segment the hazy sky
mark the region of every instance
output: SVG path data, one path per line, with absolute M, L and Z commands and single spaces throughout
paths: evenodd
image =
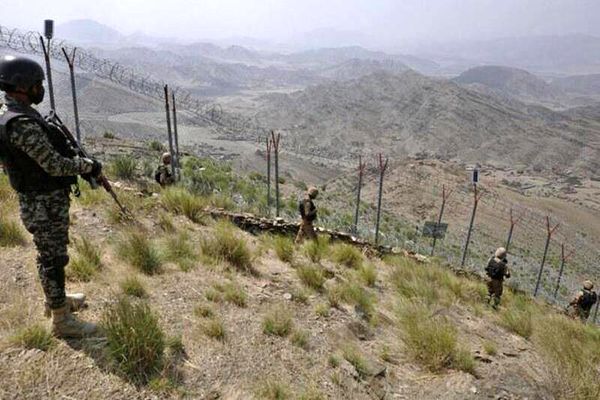
M 42 0 L 3 1 L 0 25 L 40 30 L 41 20 L 53 17 L 58 23 L 73 19 L 90 18 L 126 33 L 138 31 L 153 35 L 193 39 L 244 36 L 261 38 L 284 42 L 316 29 L 330 29 L 358 32 L 376 43 L 387 44 L 417 41 L 437 41 L 545 34 L 584 33 L 600 36 L 600 0 L 210 0 L 196 1 L 174 0 L 106 0 L 98 1 L 68 0 Z

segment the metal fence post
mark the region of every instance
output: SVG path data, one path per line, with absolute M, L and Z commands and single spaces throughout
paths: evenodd
M 164 85 L 164 94 L 166 114 L 167 130 L 168 136 L 169 150 L 172 159 L 171 164 L 171 170 L 174 178 L 177 178 L 176 168 L 175 168 L 173 140 L 172 136 L 171 123 L 169 103 L 169 98 L 168 85 Z
M 357 235 L 358 229 L 357 230 L 358 225 L 360 206 L 361 191 L 364 171 L 367 163 L 363 163 L 360 155 L 359 155 L 358 178 L 355 213 L 352 227 L 351 231 L 353 235 Z
M 446 202 L 449 197 L 452 193 L 452 191 L 446 192 L 446 188 L 444 184 L 442 190 L 442 203 L 439 214 L 437 223 L 439 228 L 440 223 L 441 224 L 445 208 Z M 433 256 L 437 240 L 437 236 L 435 233 L 433 236 L 432 242 L 432 246 L 430 255 Z
M 565 243 L 561 244 L 561 263 L 554 293 L 554 300 L 556 301 L 564 269 L 567 259 L 571 257 L 574 253 L 576 251 L 572 250 L 568 255 L 565 255 Z
M 551 228 L 550 223 L 550 219 L 547 215 L 546 219 L 547 235 L 543 256 L 539 271 L 533 296 L 536 297 L 538 293 L 541 280 L 542 274 L 546 259 L 547 255 L 552 234 L 554 233 L 559 226 L 559 223 L 553 228 Z
M 62 50 L 68 65 L 70 73 L 70 78 L 72 97 L 73 102 L 74 116 L 76 132 L 77 141 L 81 146 L 81 138 L 80 123 L 79 119 L 77 98 L 76 89 L 75 75 L 74 70 L 74 61 L 77 48 L 73 48 L 71 56 L 68 55 L 64 47 L 63 46 Z
M 388 164 L 388 159 L 383 160 L 383 154 L 379 153 L 378 157 L 380 177 L 379 182 L 378 201 L 376 221 L 375 234 L 375 244 L 378 245 L 379 243 L 379 234 L 380 224 L 381 208 L 383 189 L 383 184 L 384 174 L 387 168 Z
M 505 248 L 508 253 L 511 244 L 514 230 L 514 228 L 519 222 L 522 216 L 518 218 L 515 220 L 513 213 L 513 209 L 511 207 L 510 212 L 510 227 Z
M 280 217 L 280 202 L 279 181 L 279 162 L 278 164 L 279 154 L 280 134 L 278 132 L 276 136 L 274 131 L 271 131 L 272 141 L 274 151 L 275 181 L 275 186 L 276 208 L 276 217 Z
M 173 157 L 176 169 L 177 169 L 177 177 L 179 178 L 181 173 L 180 170 L 181 166 L 180 165 L 180 157 L 178 141 L 178 134 L 177 113 L 175 95 L 172 91 L 172 102 L 173 124 L 173 130 L 174 146 L 175 156 Z
M 472 212 L 469 226 L 464 246 L 461 263 L 461 267 L 465 265 L 467 255 L 474 223 L 478 204 L 484 192 L 478 193 L 477 186 L 478 185 L 474 184 L 474 204 Z
M 272 214 L 271 213 L 271 206 L 272 202 L 271 195 L 271 153 L 273 148 L 273 144 L 270 138 L 267 135 L 266 140 L 266 150 L 267 172 L 267 203 L 268 215 Z

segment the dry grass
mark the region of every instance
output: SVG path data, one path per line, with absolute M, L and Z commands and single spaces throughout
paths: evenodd
M 332 247 L 331 252 L 331 257 L 333 261 L 337 263 L 346 267 L 355 269 L 359 268 L 362 264 L 363 260 L 363 256 L 359 249 L 351 245 L 345 244 L 337 244 Z
M 492 356 L 496 355 L 498 351 L 496 343 L 488 340 L 483 343 L 483 348 L 485 353 L 491 356 Z
M 305 350 L 307 350 L 309 346 L 309 337 L 310 337 L 308 332 L 303 330 L 296 330 L 292 335 L 290 339 L 292 343 L 292 344 Z
M 9 247 L 24 246 L 27 242 L 24 230 L 18 222 L 4 214 L 5 213 L 0 213 L 0 247 Z
M 356 346 L 348 343 L 343 346 L 342 349 L 343 356 L 355 369 L 358 374 L 362 377 L 366 376 L 368 373 L 368 365 L 367 361 Z
M 276 305 L 269 310 L 263 319 L 263 332 L 268 335 L 279 336 L 284 337 L 290 334 L 294 325 L 290 310 L 289 310 L 282 305 Z
M 163 252 L 166 260 L 177 264 L 182 271 L 188 272 L 194 268 L 199 258 L 199 255 L 194 246 L 189 235 L 185 232 L 170 235 L 164 240 Z
M 184 188 L 176 187 L 170 187 L 163 190 L 161 194 L 161 202 L 166 209 L 176 214 L 184 215 L 193 222 L 198 223 L 203 223 L 204 209 L 207 204 L 206 200 L 203 198 L 192 194 Z
M 210 237 L 204 238 L 201 242 L 202 253 L 211 258 L 217 262 L 221 261 L 225 261 L 235 268 L 244 272 L 254 273 L 252 266 L 253 256 L 244 238 L 239 235 L 237 228 L 227 221 L 222 220 L 216 224 L 214 234 Z
M 129 276 L 120 282 L 120 287 L 123 293 L 129 296 L 140 298 L 144 298 L 148 296 L 147 291 L 142 283 L 137 277 L 133 276 Z
M 278 235 L 273 238 L 272 242 L 273 248 L 277 256 L 280 260 L 284 262 L 291 263 L 294 258 L 295 248 L 293 240 L 291 238 L 284 236 Z
M 289 386 L 285 383 L 271 379 L 267 379 L 259 384 L 258 388 L 256 390 L 256 400 L 285 400 L 289 399 L 291 395 Z
M 215 315 L 214 311 L 209 305 L 205 304 L 199 304 L 194 308 L 193 312 L 195 316 L 202 318 L 211 318 Z
M 530 300 L 521 295 L 517 295 L 513 296 L 507 295 L 507 307 L 503 308 L 500 314 L 500 319 L 499 323 L 504 327 L 510 331 L 525 338 L 530 338 L 533 333 L 533 325 L 532 312 Z
M 162 258 L 156 246 L 148 239 L 148 235 L 142 232 L 136 231 L 130 231 L 123 235 L 118 245 L 118 253 L 121 258 L 140 271 L 148 275 L 153 275 L 161 272 L 162 266 Z
M 157 316 L 145 302 L 132 302 L 127 297 L 122 297 L 106 308 L 102 317 L 102 324 L 107 340 L 108 355 L 119 372 L 128 379 L 137 383 L 145 383 L 161 370 L 163 363 L 165 344 L 165 336 L 159 325 Z
M 315 308 L 315 313 L 320 317 L 327 318 L 330 314 L 330 305 L 327 303 L 319 303 Z
M 324 258 L 327 253 L 329 249 L 329 237 L 324 235 L 320 235 L 314 240 L 310 240 L 305 243 L 303 247 L 304 252 L 307 257 L 314 263 L 318 263 Z
M 376 283 L 377 277 L 377 270 L 373 264 L 363 264 L 357 271 L 358 276 L 362 282 L 366 285 L 370 287 L 374 287 Z
M 115 157 L 109 165 L 108 169 L 111 174 L 117 178 L 121 179 L 130 180 L 134 178 L 137 167 L 137 161 L 134 157 L 128 156 L 123 155 Z
M 74 241 L 74 248 L 77 254 L 72 259 L 66 270 L 67 277 L 72 280 L 84 282 L 89 282 L 99 271 L 102 267 L 102 265 L 100 249 L 95 245 L 86 237 L 82 237 L 79 239 Z
M 318 291 L 322 290 L 325 282 L 325 277 L 322 268 L 317 265 L 301 264 L 296 267 L 296 272 L 298 276 L 302 283 L 308 287 Z
M 43 351 L 47 351 L 51 349 L 56 345 L 56 341 L 50 331 L 45 327 L 39 324 L 35 324 L 21 329 L 13 336 L 10 338 L 10 342 L 16 345 L 29 349 L 38 349 Z
M 221 294 L 220 298 L 239 307 L 246 307 L 248 297 L 246 293 L 244 288 L 238 284 L 234 282 L 228 282 L 223 284 L 217 284 L 213 285 L 213 289 Z
M 201 329 L 204 335 L 211 338 L 216 340 L 223 341 L 226 339 L 226 330 L 222 320 L 218 318 L 214 317 L 206 320 L 201 323 Z

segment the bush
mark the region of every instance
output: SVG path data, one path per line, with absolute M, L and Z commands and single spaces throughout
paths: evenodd
M 147 292 L 143 284 L 136 276 L 131 276 L 126 278 L 120 283 L 120 287 L 123 293 L 129 296 L 140 298 L 144 298 L 147 297 Z
M 109 358 L 113 361 L 118 371 L 133 382 L 140 383 L 145 383 L 162 368 L 165 346 L 165 336 L 158 323 L 158 317 L 147 304 L 140 302 L 135 303 L 123 297 L 107 307 L 102 318 L 102 325 L 106 335 Z
M 215 228 L 214 235 L 201 241 L 201 247 L 204 254 L 217 261 L 225 261 L 234 267 L 245 272 L 255 272 L 252 268 L 252 255 L 245 240 L 237 235 L 235 228 L 232 224 L 226 221 L 220 221 Z
M 77 253 L 70 263 L 66 271 L 67 277 L 74 280 L 85 282 L 90 281 L 102 267 L 101 257 L 99 249 L 90 242 L 86 237 L 82 237 L 82 238 L 74 242 L 75 246 L 74 246 Z
M 363 257 L 361 252 L 355 247 L 351 245 L 345 244 L 338 244 L 333 247 L 332 252 L 332 260 L 337 263 L 343 265 L 347 267 L 356 269 L 362 265 Z
M 300 280 L 301 280 L 303 284 L 315 290 L 322 290 L 324 285 L 325 279 L 322 269 L 318 266 L 307 264 L 297 266 L 296 271 Z
M 149 149 L 153 151 L 159 152 L 163 152 L 165 150 L 165 146 L 160 142 L 155 140 L 152 140 L 149 144 Z
M 166 238 L 164 248 L 165 259 L 178 265 L 182 271 L 187 272 L 194 268 L 195 264 L 199 257 L 198 254 L 190 241 L 190 236 L 184 232 L 177 235 L 172 234 Z
M 122 179 L 130 180 L 135 177 L 135 173 L 137 166 L 137 160 L 129 156 L 120 155 L 114 158 L 110 164 L 109 171 L 116 177 Z
M 263 332 L 269 335 L 285 337 L 293 330 L 293 321 L 289 310 L 282 306 L 278 305 L 271 308 L 263 319 Z
M 401 302 L 399 315 L 401 326 L 404 332 L 404 339 L 407 348 L 415 360 L 419 362 L 433 372 L 437 372 L 445 368 L 454 368 L 472 373 L 474 368 L 474 362 L 471 355 L 458 347 L 457 342 L 457 332 L 455 327 L 440 316 L 435 316 L 425 304 L 408 301 Z
M 36 323 L 35 325 L 29 326 L 22 329 L 9 340 L 14 344 L 29 349 L 37 349 L 43 351 L 49 350 L 56 345 L 56 341 L 50 331 L 43 326 Z
M 147 235 L 141 232 L 131 231 L 123 236 L 118 245 L 118 252 L 120 257 L 127 262 L 140 271 L 148 275 L 152 275 L 161 272 L 162 262 L 158 249 L 148 240 Z
M 308 258 L 314 263 L 320 262 L 327 252 L 329 248 L 329 236 L 319 235 L 316 239 L 308 241 L 304 246 L 304 251 Z
M 24 232 L 20 225 L 15 221 L 8 218 L 2 213 L 0 216 L 0 247 L 8 247 L 23 246 L 26 244 L 26 240 Z
M 281 261 L 289 263 L 293 261 L 295 248 L 294 243 L 291 238 L 284 236 L 278 235 L 273 238 L 273 245 L 275 252 L 277 256 Z

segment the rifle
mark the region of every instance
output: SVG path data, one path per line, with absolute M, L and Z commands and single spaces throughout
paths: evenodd
M 47 121 L 55 126 L 65 137 L 77 152 L 80 157 L 91 159 L 91 158 L 85 150 L 76 140 L 69 130 L 60 119 L 54 111 L 51 111 L 47 118 Z M 110 183 L 106 177 L 101 173 L 99 176 L 95 177 L 90 176 L 88 181 L 92 189 L 97 189 L 100 185 L 109 193 L 124 215 L 130 216 L 131 214 L 122 204 L 119 200 Z

